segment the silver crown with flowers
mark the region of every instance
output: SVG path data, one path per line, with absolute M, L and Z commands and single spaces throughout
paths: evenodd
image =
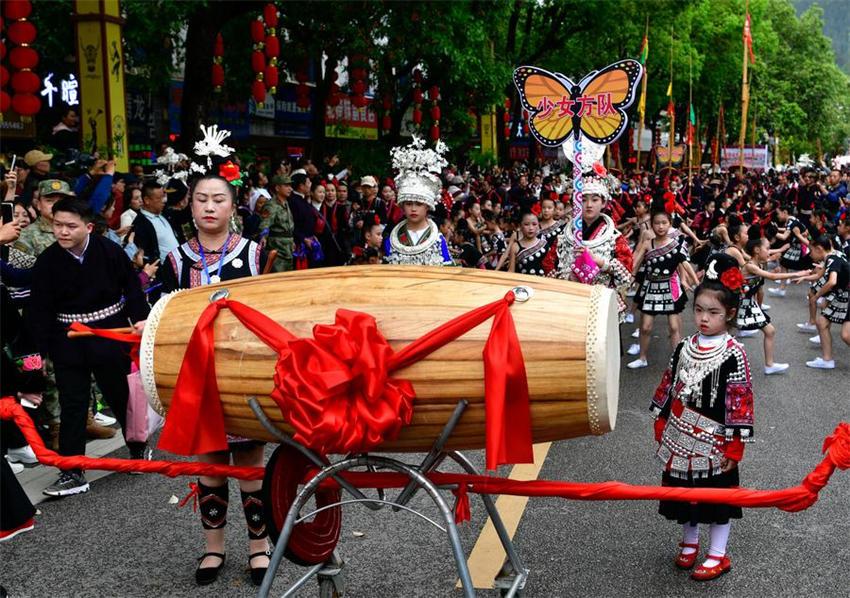
M 443 155 L 447 150 L 446 144 L 438 140 L 434 149 L 426 149 L 424 139 L 414 136 L 411 144 L 407 146 L 401 146 L 391 149 L 392 166 L 399 171 L 396 181 L 398 192 L 398 203 L 411 202 L 423 203 L 433 210 L 441 187 L 441 182 L 437 175 L 448 163 Z
M 582 152 L 581 166 L 583 187 L 582 191 L 584 195 L 595 194 L 608 201 L 620 186 L 619 180 L 608 172 L 601 163 L 605 150 L 605 146 L 586 139 L 581 140 Z M 567 160 L 575 164 L 577 154 L 575 137 L 571 136 L 562 145 L 562 149 Z

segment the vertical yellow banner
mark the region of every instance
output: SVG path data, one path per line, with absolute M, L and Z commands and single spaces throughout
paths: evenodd
M 124 62 L 122 46 L 122 31 L 123 23 L 118 0 L 75 0 L 76 50 L 80 85 L 81 117 L 84 152 L 110 153 L 115 156 L 117 170 L 123 172 L 129 171 L 124 75 Z
M 482 154 L 497 154 L 497 141 L 495 123 L 495 110 L 491 107 L 487 113 L 481 115 L 481 123 L 480 127 L 481 135 L 481 150 Z

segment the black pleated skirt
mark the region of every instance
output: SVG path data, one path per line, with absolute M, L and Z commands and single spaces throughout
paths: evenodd
M 708 524 L 714 523 L 721 524 L 728 523 L 730 519 L 742 519 L 742 508 L 728 504 L 696 503 L 673 501 L 660 501 L 658 512 L 669 520 L 675 521 L 681 524 L 688 523 L 694 525 L 699 523 Z M 740 486 L 738 466 L 728 472 L 703 478 L 693 478 L 690 474 L 688 479 L 675 478 L 665 471 L 662 477 L 662 486 L 698 488 L 734 488 Z

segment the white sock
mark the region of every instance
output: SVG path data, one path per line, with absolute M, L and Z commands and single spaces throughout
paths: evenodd
M 698 525 L 692 525 L 686 522 L 683 526 L 683 537 L 682 544 L 698 544 L 699 538 L 699 529 Z M 680 550 L 682 554 L 687 555 L 693 554 L 698 550 L 690 547 L 684 547 Z
M 707 567 L 713 567 L 719 564 L 721 557 L 725 556 L 727 544 L 731 527 L 731 522 L 724 524 L 710 524 L 710 548 L 707 560 L 703 563 Z

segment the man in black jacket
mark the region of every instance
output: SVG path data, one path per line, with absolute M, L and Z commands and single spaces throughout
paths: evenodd
M 59 437 L 59 453 L 68 456 L 85 454 L 85 432 L 92 374 L 126 435 L 126 413 L 129 390 L 127 380 L 130 367 L 127 344 L 98 337 L 68 339 L 68 325 L 75 320 L 94 328 L 124 327 L 131 321 L 136 332 L 141 334 L 149 310 L 132 265 L 120 246 L 99 235 L 91 234 L 93 213 L 88 202 L 68 196 L 55 204 L 53 226 L 57 241 L 40 255 L 32 270 L 31 300 L 25 315 L 39 352 L 52 357 L 62 413 Z M 52 496 L 64 496 L 88 491 L 89 485 L 80 470 L 62 471 L 56 483 L 43 492 Z M 132 457 L 142 457 L 145 446 L 143 442 L 128 442 Z

